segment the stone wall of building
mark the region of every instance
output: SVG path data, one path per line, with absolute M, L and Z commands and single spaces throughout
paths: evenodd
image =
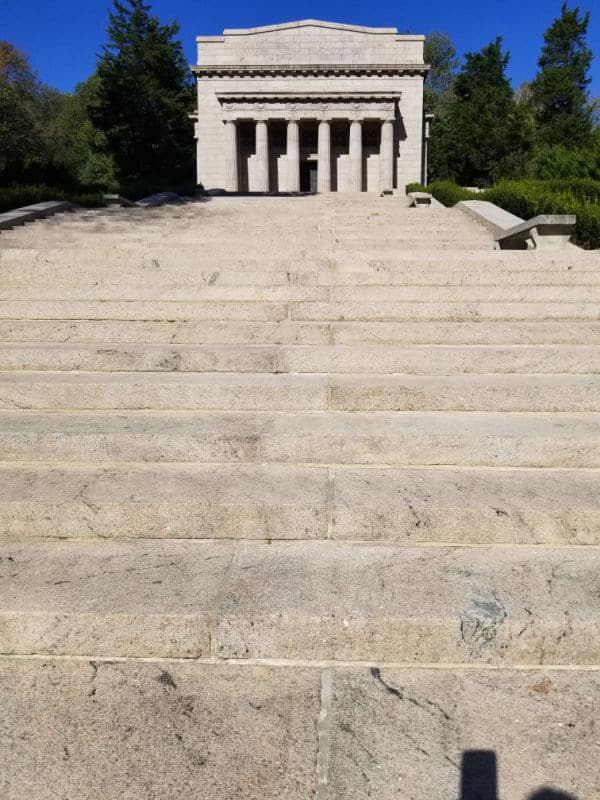
M 303 150 L 302 143 L 320 120 L 331 120 L 331 191 L 357 191 L 350 173 L 349 132 L 351 120 L 363 120 L 362 190 L 376 192 L 382 188 L 380 157 L 381 134 L 373 127 L 388 118 L 393 119 L 394 187 L 401 188 L 408 182 L 421 180 L 424 63 L 423 65 L 423 37 L 398 35 L 395 29 L 372 29 L 311 21 L 239 31 L 225 31 L 222 37 L 198 37 L 198 116 L 196 127 L 198 158 L 198 181 L 206 187 L 257 191 L 264 190 L 260 157 L 254 150 L 256 138 L 247 126 L 250 120 L 265 120 L 269 129 L 269 163 L 269 190 L 285 190 L 296 188 L 288 182 L 287 155 L 279 146 L 281 123 L 298 120 L 301 163 L 318 158 L 318 153 Z M 236 122 L 236 146 L 235 187 L 232 183 L 231 147 L 227 145 L 226 121 Z

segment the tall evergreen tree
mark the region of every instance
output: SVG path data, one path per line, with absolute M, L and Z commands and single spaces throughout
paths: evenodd
M 427 35 L 424 47 L 424 61 L 430 65 L 430 71 L 425 81 L 424 90 L 424 103 L 427 111 L 437 112 L 439 107 L 451 91 L 460 62 L 456 55 L 456 49 L 447 33 L 434 31 Z
M 454 83 L 452 95 L 441 118 L 434 123 L 432 134 L 431 159 L 432 176 L 436 178 L 451 178 L 465 185 L 487 185 L 498 178 L 523 174 L 532 143 L 532 132 L 525 109 L 515 101 L 512 89 L 506 76 L 509 54 L 502 51 L 502 43 L 499 37 L 479 52 L 465 54 L 465 62 Z
M 119 180 L 123 188 L 133 192 L 172 188 L 183 182 L 191 183 L 193 179 L 193 127 L 188 115 L 193 109 L 193 79 L 189 72 L 180 41 L 174 39 L 180 28 L 176 22 L 164 25 L 150 13 L 150 6 L 143 0 L 114 0 L 114 10 L 110 12 L 109 40 L 98 63 L 96 92 L 90 106 L 90 114 L 94 123 L 105 135 L 108 150 L 114 160 Z
M 541 140 L 544 144 L 570 146 L 577 146 L 587 143 L 592 133 L 593 128 L 592 109 L 588 101 L 589 71 L 593 56 L 591 49 L 587 46 L 586 37 L 590 17 L 589 13 L 582 14 L 578 6 L 570 10 L 563 2 L 560 17 L 556 19 L 544 34 L 544 44 L 538 63 L 539 70 L 532 85 L 533 101 Z

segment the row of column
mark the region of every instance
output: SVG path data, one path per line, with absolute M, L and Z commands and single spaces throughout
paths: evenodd
M 323 193 L 331 191 L 331 122 L 323 119 L 318 126 L 318 152 L 317 185 L 318 192 Z M 354 192 L 362 191 L 363 171 L 362 122 L 354 119 L 350 125 L 349 142 L 350 190 Z M 269 185 L 268 129 L 266 120 L 257 120 L 256 125 L 256 191 L 269 192 Z M 288 184 L 287 191 L 300 191 L 300 158 L 299 123 L 295 120 L 289 120 L 287 124 L 287 144 L 286 153 L 288 169 Z M 380 190 L 389 190 L 393 189 L 393 121 L 383 119 L 381 130 L 380 161 Z M 237 191 L 239 186 L 237 128 L 236 121 L 226 121 L 225 126 L 226 154 L 226 190 Z

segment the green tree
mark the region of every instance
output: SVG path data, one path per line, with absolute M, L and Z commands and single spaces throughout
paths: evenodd
M 544 34 L 544 44 L 538 63 L 539 70 L 532 85 L 533 101 L 540 137 L 544 144 L 571 147 L 585 144 L 589 139 L 593 130 L 592 109 L 588 101 L 589 71 L 593 56 L 591 49 L 587 46 L 586 37 L 590 17 L 589 13 L 582 14 L 578 6 L 570 10 L 563 2 L 560 17 L 556 19 Z
M 54 157 L 68 175 L 71 183 L 79 187 L 84 187 L 89 190 L 97 189 L 105 191 L 115 191 L 118 187 L 112 158 L 106 149 L 106 140 L 104 134 L 93 125 L 87 108 L 95 101 L 98 80 L 93 74 L 88 80 L 78 85 L 74 93 L 62 95 L 60 106 L 55 121 Z
M 430 71 L 425 81 L 424 90 L 424 102 L 426 111 L 437 112 L 451 91 L 460 62 L 456 55 L 456 49 L 447 33 L 441 32 L 432 32 L 425 38 L 424 55 L 425 63 L 430 64 Z
M 452 94 L 442 117 L 435 121 L 432 129 L 431 162 L 432 177 L 453 179 L 464 185 L 487 185 L 501 177 L 521 176 L 526 170 L 533 139 L 533 132 L 526 106 L 516 103 L 509 81 L 506 76 L 509 54 L 503 52 L 501 39 L 499 38 L 478 52 L 465 54 L 465 62 L 454 83 Z
M 27 57 L 7 41 L 0 41 L 0 175 L 18 165 L 39 157 L 43 149 L 43 143 L 39 122 L 39 102 L 42 89 L 36 74 L 29 65 Z
M 176 22 L 164 26 L 150 11 L 150 6 L 142 0 L 114 0 L 114 10 L 110 12 L 109 41 L 99 61 L 95 96 L 89 106 L 92 121 L 105 135 L 107 149 L 114 159 L 118 178 L 123 188 L 133 193 L 151 190 L 172 188 L 184 182 L 193 183 L 193 127 L 188 115 L 193 109 L 193 80 L 186 63 L 181 43 L 174 39 L 180 27 Z

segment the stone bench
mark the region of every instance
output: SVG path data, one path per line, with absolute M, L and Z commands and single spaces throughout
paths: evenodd
M 520 223 L 495 235 L 495 240 L 501 249 L 558 249 L 567 245 L 572 235 L 576 220 L 576 215 L 540 215 L 528 221 Z

